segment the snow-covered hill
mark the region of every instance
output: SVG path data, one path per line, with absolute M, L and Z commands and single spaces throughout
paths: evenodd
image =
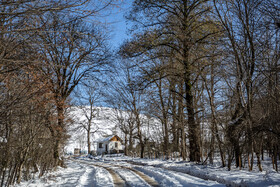
M 109 135 L 115 134 L 124 140 L 124 134 L 119 127 L 119 123 L 117 118 L 121 116 L 125 119 L 127 119 L 129 115 L 128 112 L 121 111 L 116 109 L 105 107 L 94 107 L 94 116 L 92 126 L 92 132 L 95 132 L 91 136 L 91 144 L 92 142 L 91 150 L 96 150 L 96 140 Z M 87 152 L 87 135 L 86 130 L 81 125 L 87 122 L 87 117 L 90 113 L 90 106 L 85 106 L 83 107 L 73 107 L 68 110 L 68 113 L 72 121 L 68 127 L 68 133 L 70 136 L 64 151 L 66 153 L 74 153 L 74 149 L 77 148 L 81 149 L 82 152 Z M 140 117 L 142 121 L 142 131 L 145 137 L 149 138 L 151 140 L 158 142 L 160 141 L 159 137 L 162 137 L 158 135 L 162 132 L 159 123 L 157 119 L 149 118 L 145 115 L 141 115 Z

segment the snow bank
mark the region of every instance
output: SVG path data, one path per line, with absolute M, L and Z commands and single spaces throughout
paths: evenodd
M 262 187 L 267 186 L 280 187 L 280 174 L 273 170 L 269 164 L 269 160 L 263 162 L 263 167 L 265 171 L 261 172 L 253 171 L 234 169 L 232 171 L 228 171 L 227 168 L 224 168 L 217 166 L 201 165 L 190 162 L 182 161 L 163 160 L 157 159 L 145 159 L 126 157 L 121 157 L 115 158 L 105 157 L 104 160 L 107 161 L 111 160 L 118 161 L 127 161 L 131 163 L 140 165 L 145 166 L 151 166 L 165 169 L 175 171 L 182 172 L 206 180 L 210 180 L 219 182 L 228 186 L 239 187 L 245 187 L 249 186 L 256 187 Z

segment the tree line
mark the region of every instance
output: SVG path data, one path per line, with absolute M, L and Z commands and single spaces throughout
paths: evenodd
M 236 167 L 252 169 L 256 159 L 258 168 L 262 172 L 262 162 L 265 153 L 271 158 L 273 168 L 278 172 L 280 127 L 279 110 L 279 39 L 280 19 L 279 15 L 280 3 L 276 0 L 148 0 L 133 0 L 132 9 L 125 17 L 134 24 L 131 29 L 132 36 L 122 44 L 118 52 L 118 65 L 112 79 L 114 83 L 110 97 L 110 103 L 114 106 L 128 112 L 126 117 L 120 112 L 116 112 L 117 122 L 125 137 L 126 152 L 128 156 L 136 139 L 139 145 L 136 151 L 141 158 L 148 156 L 151 144 L 154 151 L 160 152 L 168 159 L 172 153 L 179 153 L 182 159 L 202 163 L 212 163 L 215 156 L 220 158 L 222 166 L 231 169 L 233 162 Z M 143 129 L 144 123 L 143 115 L 155 118 L 160 122 L 157 126 L 160 137 L 146 137 L 147 131 Z
M 107 44 L 107 32 L 104 25 L 100 24 L 99 16 L 108 8 L 114 6 L 115 1 L 111 0 L 98 1 L 82 0 L 61 1 L 57 0 L 46 1 L 34 0 L 1 0 L 0 5 L 1 10 L 0 19 L 0 133 L 0 186 L 8 186 L 15 183 L 19 183 L 22 179 L 27 180 L 39 172 L 39 176 L 58 166 L 64 166 L 62 155 L 63 146 L 68 136 L 66 126 L 69 121 L 66 111 L 70 96 L 78 84 L 85 79 L 93 79 L 97 72 L 101 72 L 109 64 L 109 48 Z

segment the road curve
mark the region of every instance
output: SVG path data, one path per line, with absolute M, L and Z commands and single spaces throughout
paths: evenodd
M 147 175 L 146 175 L 143 173 L 135 169 L 128 167 L 116 165 L 112 165 L 112 166 L 121 168 L 129 170 L 133 172 L 143 179 L 143 180 L 151 186 L 154 187 L 159 187 L 159 184 L 152 178 Z
M 132 172 L 136 175 L 143 179 L 147 184 L 153 187 L 158 187 L 160 186 L 157 181 L 156 181 L 152 178 L 137 170 L 132 168 L 118 165 L 110 164 L 106 164 L 102 163 L 102 165 L 100 164 L 79 160 L 70 159 L 73 161 L 74 161 L 85 164 L 90 165 L 97 167 L 101 167 L 107 170 L 111 175 L 113 179 L 114 186 L 117 187 L 125 187 L 130 186 L 126 180 L 124 176 L 123 178 L 120 174 L 117 173 L 113 167 L 121 168 L 122 169 L 126 169 Z
M 125 187 L 127 186 L 125 181 L 112 169 L 108 167 L 103 166 L 96 164 L 91 163 L 86 161 L 71 159 L 73 161 L 88 165 L 90 165 L 103 168 L 107 170 L 111 175 L 113 179 L 114 187 Z

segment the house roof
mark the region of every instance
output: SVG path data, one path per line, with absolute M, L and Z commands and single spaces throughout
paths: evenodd
M 112 135 L 104 138 L 97 139 L 96 142 L 105 142 L 109 141 L 116 136 L 119 141 L 121 141 L 121 139 L 116 135 Z

